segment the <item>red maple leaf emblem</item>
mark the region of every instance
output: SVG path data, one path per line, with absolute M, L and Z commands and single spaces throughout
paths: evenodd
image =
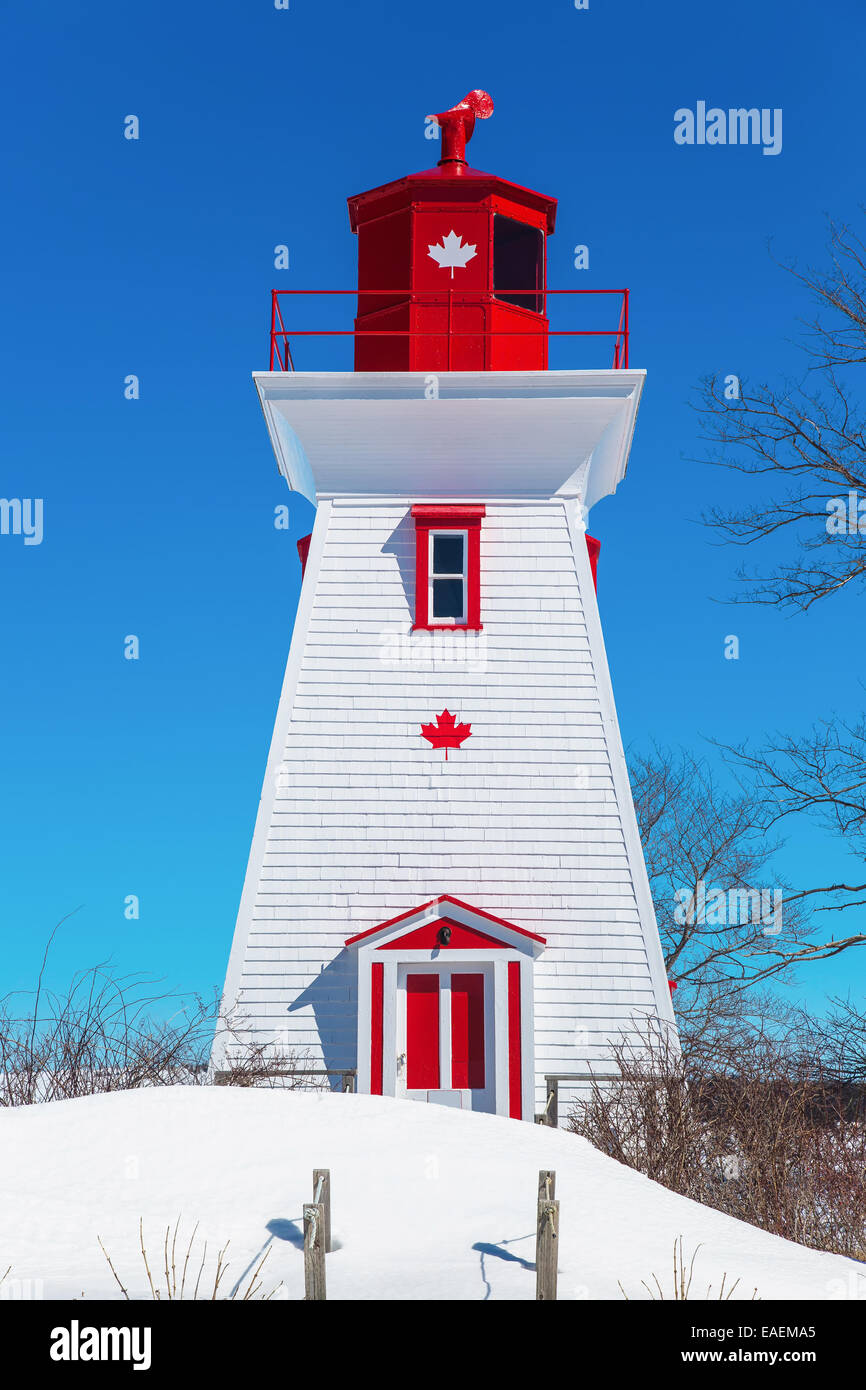
M 434 748 L 444 748 L 446 760 L 448 759 L 448 748 L 458 748 L 471 734 L 471 725 L 466 723 L 457 724 L 455 717 L 446 709 L 436 717 L 436 722 L 420 726 L 422 736 L 429 741 Z

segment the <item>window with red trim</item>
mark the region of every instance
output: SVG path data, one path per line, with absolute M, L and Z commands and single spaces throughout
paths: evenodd
M 419 505 L 412 506 L 411 512 L 416 528 L 416 602 L 414 627 L 426 629 L 447 628 L 478 629 L 482 627 L 480 611 L 480 541 L 481 521 L 485 514 L 484 505 Z

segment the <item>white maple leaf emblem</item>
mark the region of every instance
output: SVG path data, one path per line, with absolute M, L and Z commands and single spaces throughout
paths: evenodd
M 428 245 L 428 256 L 437 261 L 441 268 L 446 268 L 450 267 L 452 280 L 454 276 L 454 267 L 465 268 L 467 262 L 477 255 L 477 244 L 463 244 L 462 236 L 457 234 L 453 229 L 447 235 L 442 237 L 441 244 Z

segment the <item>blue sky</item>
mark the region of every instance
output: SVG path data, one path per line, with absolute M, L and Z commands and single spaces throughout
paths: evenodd
M 284 490 L 271 454 L 249 373 L 266 366 L 270 287 L 352 287 L 355 250 L 345 197 L 436 161 L 422 119 L 479 85 L 493 93 L 497 109 L 469 146 L 471 163 L 559 197 L 558 230 L 548 246 L 551 287 L 632 289 L 632 364 L 649 370 L 628 479 L 591 517 L 601 541 L 600 597 L 624 738 L 638 746 L 806 727 L 818 715 L 862 708 L 862 597 L 844 596 L 800 617 L 717 604 L 731 589 L 737 553 L 714 544 L 697 517 L 712 501 L 744 496 L 743 479 L 692 461 L 701 451 L 689 396 L 709 371 L 777 379 L 798 368 L 791 340 L 807 304 L 768 254 L 821 263 L 826 214 L 855 219 L 862 194 L 862 6 L 850 0 L 817 7 L 738 0 L 721 7 L 600 0 L 577 12 L 570 0 L 424 5 L 298 0 L 279 12 L 270 0 L 121 6 L 97 0 L 86 7 L 21 7 L 4 17 L 8 63 L 0 99 L 4 170 L 2 496 L 44 498 L 46 531 L 39 547 L 1 536 L 3 749 L 0 806 L 0 991 L 30 985 L 55 920 L 82 904 L 56 942 L 51 978 L 111 956 L 120 971 L 146 970 L 185 990 L 222 984 L 300 581 L 294 540 L 310 530 L 312 508 Z M 697 103 L 783 109 L 783 150 L 773 158 L 752 147 L 680 147 L 673 142 L 674 110 Z M 802 973 L 803 994 L 863 989 L 866 952 Z M 800 833 L 788 861 L 817 874 L 845 862 L 832 843 Z M 329 349 L 307 346 L 299 366 L 339 366 Z M 273 508 L 288 501 L 292 531 L 274 530 Z M 725 634 L 740 636 L 740 661 L 723 660 Z M 274 271 L 273 247 L 288 244 L 292 268 Z M 590 271 L 573 269 L 575 244 L 590 246 Z M 139 636 L 141 660 L 123 660 L 123 637 Z M 140 400 L 123 399 L 126 374 L 140 376 Z M 140 117 L 140 140 L 123 139 L 126 115 Z M 140 897 L 140 919 L 124 918 L 126 895 Z

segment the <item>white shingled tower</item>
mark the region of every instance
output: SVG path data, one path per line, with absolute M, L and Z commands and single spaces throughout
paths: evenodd
M 276 294 L 271 370 L 254 376 L 279 470 L 317 508 L 294 629 L 228 968 L 213 1062 L 217 1076 L 252 1042 L 299 1068 L 328 1070 L 332 1085 L 533 1119 L 546 1103 L 545 1077 L 559 1077 L 561 1108 L 590 1072 L 608 1071 L 611 1043 L 643 1036 L 653 1019 L 675 1026 L 614 705 L 593 580 L 597 545 L 585 535 L 589 508 L 616 489 L 625 472 L 645 373 L 628 368 L 626 312 L 615 331 L 612 369 L 549 371 L 545 244 L 555 219 L 555 200 L 467 166 L 464 150 L 476 118 L 491 114 L 492 101 L 477 91 L 440 116 L 443 158 L 436 167 L 350 199 L 351 224 L 360 241 L 354 372 L 296 371 Z

